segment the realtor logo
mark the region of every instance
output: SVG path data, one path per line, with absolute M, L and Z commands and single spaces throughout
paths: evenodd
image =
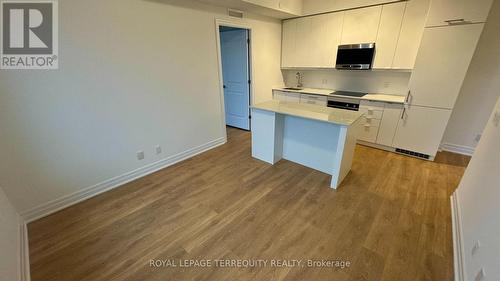
M 57 2 L 54 0 L 27 1 L 17 0 L 1 0 L 1 13 L 2 17 L 0 63 L 0 68 L 5 69 L 58 69 L 58 40 Z

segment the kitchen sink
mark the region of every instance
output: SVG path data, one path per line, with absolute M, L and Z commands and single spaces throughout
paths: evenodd
M 290 87 L 286 87 L 282 89 L 289 90 L 302 90 L 302 88 Z

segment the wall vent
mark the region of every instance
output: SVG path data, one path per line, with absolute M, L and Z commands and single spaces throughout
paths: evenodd
M 243 18 L 243 12 L 238 10 L 230 9 L 228 9 L 228 15 L 231 17 L 239 18 Z
M 396 148 L 396 152 L 399 153 L 415 157 L 423 159 L 428 160 L 430 159 L 430 155 L 425 154 L 412 151 L 402 149 L 398 148 Z

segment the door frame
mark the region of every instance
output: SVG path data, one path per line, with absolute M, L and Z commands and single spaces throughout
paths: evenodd
M 248 30 L 248 38 L 250 39 L 250 43 L 248 47 L 248 54 L 249 76 L 250 83 L 249 84 L 249 108 L 253 103 L 253 76 L 253 55 L 252 51 L 253 47 L 252 32 L 252 27 L 247 23 L 240 21 L 242 20 L 220 19 L 215 19 L 216 46 L 218 65 L 219 86 L 219 90 L 221 105 L 221 129 L 227 142 L 226 122 L 225 117 L 225 104 L 223 84 L 223 71 L 222 66 L 221 47 L 221 43 L 219 29 L 221 26 L 225 26 L 230 27 L 239 28 Z M 250 121 L 250 132 L 252 126 L 251 119 Z

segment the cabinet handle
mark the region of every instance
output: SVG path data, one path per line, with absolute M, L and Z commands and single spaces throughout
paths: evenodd
M 458 19 L 447 20 L 443 21 L 451 25 L 456 24 L 460 24 L 469 23 L 464 20 L 466 19 L 461 18 L 459 19 Z
M 404 120 L 405 113 L 406 111 L 406 107 L 404 107 L 401 117 L 402 120 Z
M 409 90 L 407 95 L 405 99 L 405 103 L 408 104 L 409 97 L 411 93 L 411 90 Z

